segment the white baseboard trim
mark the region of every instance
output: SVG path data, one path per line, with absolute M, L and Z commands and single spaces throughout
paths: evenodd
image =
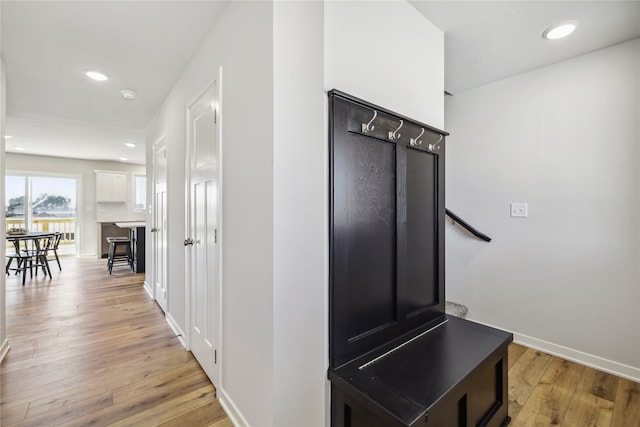
M 223 389 L 219 388 L 217 390 L 217 396 L 220 403 L 229 418 L 235 427 L 250 427 L 249 423 L 246 420 L 236 406 Z
M 146 292 L 150 297 L 152 299 L 154 299 L 153 291 L 151 287 L 147 281 L 145 279 L 143 287 Z
M 512 331 L 515 343 L 537 350 L 602 371 L 624 378 L 640 383 L 640 368 L 638 368 L 613 361 L 577 350 Z M 468 319 L 472 321 L 501 329 L 501 328 L 471 319 Z
M 180 342 L 186 350 L 186 346 L 185 335 L 171 315 L 167 313 L 165 316 L 165 318 L 167 322 L 176 335 Z
M 8 339 L 5 339 L 3 343 L 0 346 L 0 365 L 11 348 L 10 347 Z

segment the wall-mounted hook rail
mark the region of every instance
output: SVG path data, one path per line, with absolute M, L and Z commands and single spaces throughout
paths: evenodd
M 436 151 L 440 149 L 439 148 L 438 146 L 443 139 L 443 135 L 440 135 L 440 137 L 438 141 L 434 144 L 430 144 L 428 145 L 428 149 L 432 151 Z
M 421 128 L 421 133 L 415 138 L 410 138 L 410 146 L 417 146 L 422 144 L 422 141 L 418 139 L 424 134 L 425 131 L 424 128 Z
M 401 119 L 398 127 L 395 131 L 391 132 L 391 131 L 388 133 L 390 141 L 391 140 L 395 140 L 401 137 L 401 134 L 397 132 L 402 128 L 403 124 L 403 120 Z
M 377 115 L 378 114 L 376 110 L 372 110 L 374 111 L 374 114 L 371 120 L 367 123 L 362 123 L 362 127 L 361 128 L 363 133 L 366 133 L 373 130 L 376 127 L 372 125 L 373 121 L 376 119 Z

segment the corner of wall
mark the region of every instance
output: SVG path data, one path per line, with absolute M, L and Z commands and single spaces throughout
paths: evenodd
M 5 139 L 6 101 L 6 79 L 4 62 L 0 56 L 0 153 L 3 153 L 0 157 L 0 200 L 5 200 Z M 5 293 L 6 279 L 4 274 L 0 279 L 0 343 L 2 343 L 2 349 L 0 349 L 0 362 L 9 349 L 8 343 L 6 339 L 6 300 Z M 5 215 L 0 215 L 0 237 L 1 241 L 5 242 L 6 224 Z M 5 259 L 6 246 L 3 243 L 0 247 L 0 258 Z
M 174 332 L 181 344 L 186 350 L 187 346 L 185 339 L 185 335 L 184 333 L 170 313 L 167 313 L 165 316 L 166 321 Z M 146 284 L 145 286 L 145 291 L 146 289 Z

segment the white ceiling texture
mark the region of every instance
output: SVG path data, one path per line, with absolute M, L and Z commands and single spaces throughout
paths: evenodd
M 491 82 L 640 37 L 640 1 L 511 1 L 410 1 L 413 6 L 445 33 L 445 90 L 454 94 Z M 574 19 L 579 22 L 576 31 L 565 39 L 547 40 L 542 38 L 543 31 L 549 26 Z
M 145 163 L 144 130 L 226 5 L 224 1 L 3 1 L 1 5 L 1 52 L 7 75 L 7 121 L 6 132 L 11 138 L 6 140 L 7 151 L 63 157 L 119 161 L 123 156 L 129 163 Z M 86 69 L 98 69 L 112 77 L 106 82 L 93 82 L 82 73 Z M 128 102 L 120 94 L 121 89 L 133 90 L 139 96 Z M 135 148 L 126 148 L 125 142 L 138 144 Z M 22 147 L 25 151 L 16 151 L 14 147 Z
M 24 148 L 23 153 L 76 158 L 118 160 L 123 156 L 133 163 L 144 164 L 144 130 L 186 65 L 225 7 L 228 1 L 1 1 L 1 54 L 7 70 L 7 136 L 7 152 L 15 152 L 16 147 Z M 445 89 L 453 94 L 490 82 L 635 38 L 640 36 L 640 1 L 411 1 L 412 5 L 445 33 Z M 548 26 L 565 20 L 577 20 L 581 23 L 575 33 L 563 40 L 551 41 L 542 39 L 541 34 Z M 112 79 L 101 83 L 91 81 L 81 72 L 92 67 L 109 74 Z M 124 100 L 119 91 L 123 89 L 134 90 L 139 96 L 133 101 Z M 131 149 L 124 146 L 125 141 L 136 143 L 138 147 Z

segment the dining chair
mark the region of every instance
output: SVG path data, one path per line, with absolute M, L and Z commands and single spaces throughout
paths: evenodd
M 51 279 L 52 277 L 48 260 L 49 256 L 49 251 L 52 250 L 55 235 L 45 236 L 33 240 L 35 245 L 31 251 L 32 255 L 32 265 L 35 270 L 36 277 L 38 273 L 38 266 L 42 269 L 43 273 Z
M 56 232 L 53 237 L 50 250 L 51 254 L 47 257 L 49 261 L 53 261 L 55 259 L 59 267 L 60 272 L 61 270 L 61 265 L 59 257 L 57 252 L 62 236 L 63 238 L 63 233 L 61 232 Z
M 6 255 L 7 260 L 6 269 L 6 275 L 11 271 L 15 271 L 16 274 L 22 272 L 23 275 L 22 280 L 22 284 L 24 287 L 27 270 L 29 270 L 31 279 L 33 276 L 33 261 L 34 257 L 27 247 L 27 240 L 23 239 L 15 239 L 11 240 L 13 244 L 15 252 Z M 15 267 L 10 267 L 14 259 L 18 265 Z

